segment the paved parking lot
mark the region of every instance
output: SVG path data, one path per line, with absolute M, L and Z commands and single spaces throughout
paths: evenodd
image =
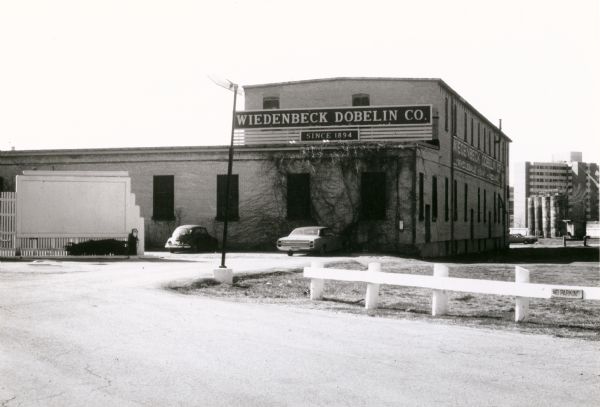
M 217 255 L 160 254 L 162 260 L 66 262 L 1 262 L 0 268 L 0 404 L 4 406 L 208 405 L 243 406 L 310 405 L 547 405 L 592 406 L 600 397 L 600 346 L 595 342 L 504 332 L 427 322 L 385 319 L 266 304 L 239 303 L 182 295 L 162 288 L 171 281 L 209 276 L 221 257 Z M 261 254 L 232 254 L 227 263 L 237 271 L 255 271 L 279 267 L 299 268 L 310 263 L 310 257 Z

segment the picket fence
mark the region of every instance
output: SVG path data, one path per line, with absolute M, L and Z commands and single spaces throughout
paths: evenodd
M 15 255 L 16 231 L 16 196 L 14 192 L 0 192 L 0 257 L 11 257 Z

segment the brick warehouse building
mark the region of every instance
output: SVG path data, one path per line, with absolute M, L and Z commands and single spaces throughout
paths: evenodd
M 510 139 L 440 79 L 359 78 L 336 78 L 245 86 L 245 110 L 236 114 L 235 149 L 228 243 L 235 249 L 274 249 L 275 240 L 297 226 L 316 224 L 326 225 L 345 235 L 354 248 L 433 256 L 488 250 L 507 246 L 508 161 Z M 215 237 L 221 238 L 228 153 L 227 147 L 179 147 L 18 151 L 0 152 L 0 174 L 4 190 L 14 190 L 14 176 L 25 170 L 122 170 L 130 172 L 133 191 L 145 222 L 147 247 L 161 247 L 176 225 L 191 223 L 204 224 Z

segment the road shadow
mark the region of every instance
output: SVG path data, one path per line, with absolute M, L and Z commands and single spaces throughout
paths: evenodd
M 566 264 L 574 262 L 600 262 L 600 248 L 596 247 L 532 247 L 530 248 L 512 248 L 501 251 L 493 252 L 463 254 L 451 257 L 436 258 L 435 261 L 442 261 L 445 263 L 505 263 L 510 264 L 533 263 L 545 263 Z

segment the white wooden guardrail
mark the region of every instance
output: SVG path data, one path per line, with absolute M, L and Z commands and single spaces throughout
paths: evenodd
M 402 274 L 381 272 L 381 263 L 369 263 L 367 271 L 324 268 L 323 262 L 311 262 L 311 267 L 304 267 L 304 278 L 311 278 L 310 289 L 310 300 L 318 300 L 323 298 L 324 280 L 332 280 L 367 283 L 365 298 L 365 308 L 370 309 L 376 309 L 378 304 L 379 285 L 384 284 L 415 287 L 428 288 L 433 290 L 432 304 L 432 316 L 445 315 L 448 309 L 448 298 L 447 291 L 453 291 L 510 296 L 516 296 L 515 313 L 515 321 L 522 321 L 527 317 L 529 308 L 529 298 L 564 298 L 590 300 L 600 300 L 600 287 L 591 287 L 537 284 L 529 284 L 529 270 L 515 266 L 515 282 L 498 281 L 448 277 L 448 267 L 443 264 L 434 264 L 433 276 Z

